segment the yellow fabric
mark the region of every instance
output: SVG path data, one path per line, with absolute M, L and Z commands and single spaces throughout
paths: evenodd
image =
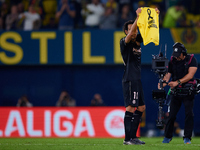
M 57 5 L 57 1 L 55 0 L 43 0 L 43 5 L 45 14 L 46 13 L 56 13 Z
M 156 12 L 154 8 L 144 7 L 140 8 L 142 9 L 141 14 L 140 12 L 139 17 L 137 22 L 137 26 L 138 26 L 143 39 L 143 44 L 146 45 L 152 42 L 156 45 L 159 45 L 159 16 L 157 12 Z

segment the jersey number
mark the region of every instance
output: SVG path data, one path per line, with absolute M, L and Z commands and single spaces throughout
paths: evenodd
M 138 99 L 138 92 L 133 92 L 134 96 L 134 99 Z

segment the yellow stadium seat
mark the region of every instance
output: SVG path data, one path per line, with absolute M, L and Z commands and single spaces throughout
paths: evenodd
M 24 10 L 27 11 L 28 11 L 29 5 L 29 0 L 23 0 L 22 2 L 24 5 Z
M 55 13 L 57 8 L 57 1 L 55 0 L 43 0 L 42 4 L 43 3 L 44 12 L 47 13 Z

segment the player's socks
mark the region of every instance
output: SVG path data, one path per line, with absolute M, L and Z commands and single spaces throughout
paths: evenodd
M 139 115 L 141 119 L 143 112 L 141 112 L 137 110 L 133 113 Z
M 140 120 L 143 113 L 144 112 L 141 112 L 137 110 L 136 109 L 135 113 L 134 113 L 132 118 L 131 119 L 131 135 L 130 135 L 132 139 L 136 138 L 136 135 Z
M 125 141 L 130 141 L 131 135 L 131 122 L 133 115 L 133 113 L 126 111 L 125 113 L 124 120 L 125 134 Z

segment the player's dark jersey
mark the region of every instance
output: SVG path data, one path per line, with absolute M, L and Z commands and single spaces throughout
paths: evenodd
M 198 67 L 198 63 L 195 57 L 192 57 L 191 61 L 188 65 L 188 68 L 186 68 L 185 69 L 186 65 L 186 60 L 187 62 L 190 58 L 190 55 L 187 55 L 185 59 L 180 61 L 178 61 L 175 59 L 174 59 L 171 61 L 169 61 L 168 68 L 168 72 L 172 74 L 172 81 L 175 81 L 182 78 L 187 74 L 188 74 L 188 69 L 190 67 Z
M 125 37 L 120 40 L 120 45 L 121 53 L 124 63 L 125 68 L 123 78 L 123 82 L 135 80 L 141 79 L 141 46 L 139 46 L 134 42 L 130 41 L 129 43 L 125 43 Z M 142 34 L 138 34 L 136 40 L 137 41 L 141 43 L 143 42 L 141 35 Z

